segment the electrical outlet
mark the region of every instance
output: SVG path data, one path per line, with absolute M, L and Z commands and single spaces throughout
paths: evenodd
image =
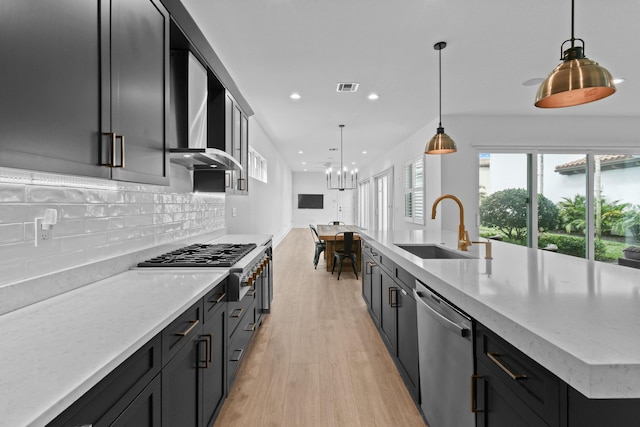
M 46 230 L 41 228 L 42 229 L 38 230 L 38 240 L 42 242 L 43 241 L 47 241 L 52 239 L 52 230 L 51 228 Z

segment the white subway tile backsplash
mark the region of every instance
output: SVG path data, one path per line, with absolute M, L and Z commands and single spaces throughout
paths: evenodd
M 25 185 L 18 184 L 0 183 L 0 203 L 24 202 L 26 198 L 26 194 Z
M 1 170 L 0 178 L 0 287 L 57 271 L 81 266 L 88 262 L 101 261 L 127 253 L 151 248 L 155 246 L 224 229 L 225 194 L 198 194 L 177 192 L 173 189 L 191 188 L 190 175 L 182 170 L 172 170 L 172 185 L 168 187 L 14 170 Z M 58 222 L 53 229 L 53 240 L 34 246 L 35 227 L 34 219 L 43 217 L 45 210 L 50 208 L 58 210 Z

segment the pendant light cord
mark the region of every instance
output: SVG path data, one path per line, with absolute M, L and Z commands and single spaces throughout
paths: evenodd
M 572 48 L 575 47 L 574 27 L 574 14 L 575 16 L 574 10 L 575 6 L 574 4 L 574 0 L 572 0 L 571 3 L 571 46 Z
M 442 49 L 439 49 L 439 125 L 440 129 L 442 126 L 441 122 L 441 118 L 442 92 L 442 85 L 441 83 L 442 79 L 441 74 L 442 76 L 441 65 L 441 55 Z

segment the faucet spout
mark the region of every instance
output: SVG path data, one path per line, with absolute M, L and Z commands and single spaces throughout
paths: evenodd
M 446 199 L 450 199 L 457 203 L 459 208 L 460 215 L 458 231 L 458 249 L 463 251 L 467 251 L 467 249 L 471 244 L 468 233 L 465 229 L 464 222 L 464 208 L 462 203 L 459 198 L 453 195 L 449 194 L 445 194 L 436 199 L 432 206 L 432 219 L 435 219 L 436 215 L 436 210 L 437 206 L 442 200 Z

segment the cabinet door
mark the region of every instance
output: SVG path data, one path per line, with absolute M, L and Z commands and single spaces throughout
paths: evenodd
M 108 425 L 112 427 L 161 427 L 161 377 L 159 374 L 136 398 L 122 413 L 113 423 Z M 100 427 L 101 423 L 97 423 L 95 427 Z
M 397 344 L 397 300 L 398 288 L 392 278 L 383 271 L 382 274 L 382 299 L 381 328 L 385 339 L 392 355 L 396 356 Z
M 372 268 L 371 281 L 371 311 L 373 315 L 374 320 L 379 326 L 381 321 L 382 315 L 382 274 L 379 265 L 373 264 Z
M 487 368 L 484 363 L 477 363 L 477 372 L 480 377 L 477 381 L 477 406 L 480 411 L 476 415 L 476 427 L 505 427 L 509 426 L 530 427 L 548 427 L 548 424 L 543 421 L 527 404 L 512 393 L 510 389 L 504 382 L 497 378 L 492 370 Z
M 370 257 L 363 251 L 362 264 L 362 295 L 367 305 L 371 310 L 372 304 L 372 283 L 373 263 Z
M 202 406 L 204 426 L 211 426 L 223 402 L 225 394 L 225 367 L 226 363 L 225 352 L 225 332 L 226 310 L 220 308 L 212 317 L 207 320 L 203 328 L 202 335 L 205 338 L 208 348 L 206 356 L 206 362 L 202 370 L 203 375 L 202 384 Z
M 200 401 L 201 373 L 199 367 L 200 361 L 204 359 L 202 355 L 206 353 L 204 340 L 194 337 L 180 350 L 162 370 L 162 427 L 198 427 L 201 423 L 201 406 Z
M 397 297 L 397 328 L 398 332 L 397 339 L 397 351 L 398 359 L 405 371 L 408 382 L 407 387 L 415 399 L 418 400 L 419 382 L 418 334 L 417 327 L 417 309 L 416 302 L 413 296 L 400 287 L 396 293 Z
M 0 68 L 0 166 L 108 178 L 111 170 L 100 166 L 100 50 L 99 2 L 80 0 L 62 0 L 51 2 L 32 0 L 2 1 L 0 16 L 0 48 L 3 58 Z
M 111 0 L 109 36 L 110 45 L 108 50 L 103 46 L 103 58 L 110 67 L 109 71 L 103 68 L 103 133 L 113 132 L 124 139 L 117 139 L 115 163 L 124 166 L 112 168 L 112 177 L 119 180 L 161 184 L 169 184 L 169 164 L 166 140 L 169 106 L 169 15 L 158 0 Z M 107 149 L 111 149 L 110 138 L 102 137 Z

